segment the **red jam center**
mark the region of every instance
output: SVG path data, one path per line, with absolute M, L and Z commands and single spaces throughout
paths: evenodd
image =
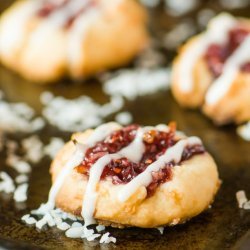
M 175 137 L 175 129 L 173 126 L 169 132 L 151 130 L 144 134 L 143 141 L 145 147 L 145 151 L 139 163 L 134 163 L 125 158 L 113 160 L 107 165 L 106 165 L 102 174 L 101 179 L 105 179 L 111 177 L 113 184 L 125 184 L 129 182 L 145 170 L 148 166 L 159 158 L 166 150 L 174 145 L 177 141 Z M 81 165 L 77 167 L 77 171 L 82 174 L 89 175 L 89 171 L 91 167 L 98 159 L 107 154 L 115 153 L 127 146 L 132 142 L 135 137 L 139 125 L 130 125 L 112 133 L 112 134 L 103 141 L 98 142 L 94 147 L 88 149 L 83 160 Z M 159 185 L 171 179 L 172 175 L 171 168 L 179 163 L 170 162 L 159 171 L 157 172 L 152 172 L 153 179 L 151 183 L 147 188 L 148 196 L 151 196 Z M 194 155 L 204 153 L 206 149 L 201 145 L 193 145 L 195 146 L 186 147 L 182 155 L 181 162 L 190 158 Z
M 57 1 L 45 0 L 41 8 L 38 10 L 37 15 L 38 17 L 43 18 L 49 17 L 51 15 L 56 11 L 57 11 L 63 8 L 68 8 L 67 5 L 70 1 L 74 1 L 72 0 L 65 0 Z M 90 8 L 96 5 L 96 1 L 94 0 L 90 0 L 86 3 L 88 4 L 83 4 L 83 7 L 79 8 L 79 10 L 75 13 L 67 17 L 67 19 L 65 22 L 64 26 L 65 28 L 69 28 L 78 17 L 80 15 L 89 10 L 89 8 Z
M 244 27 L 239 26 L 229 31 L 228 36 L 228 40 L 226 44 L 222 45 L 215 44 L 211 44 L 208 48 L 205 54 L 205 59 L 210 70 L 214 76 L 215 77 L 217 77 L 221 75 L 223 68 L 224 63 L 225 63 L 228 58 L 237 48 L 243 41 L 250 32 L 250 30 Z M 241 71 L 244 72 L 250 73 L 250 62 L 248 62 L 242 65 L 241 66 Z

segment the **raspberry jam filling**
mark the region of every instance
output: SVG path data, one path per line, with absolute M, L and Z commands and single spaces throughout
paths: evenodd
M 246 37 L 246 36 L 250 34 L 250 30 L 244 27 L 239 26 L 229 31 L 228 35 L 228 39 L 227 43 L 223 45 L 215 44 L 211 44 L 208 48 L 205 54 L 205 59 L 209 68 L 215 78 L 221 75 L 223 68 L 223 66 L 226 61 L 230 56 L 238 47 L 243 41 Z M 243 72 L 250 73 L 250 62 L 248 62 L 242 65 L 241 64 L 240 70 Z
M 71 7 L 69 6 L 70 2 L 72 2 L 75 0 L 65 0 L 57 1 L 45 0 L 43 3 L 42 7 L 38 10 L 37 15 L 38 17 L 43 18 L 49 17 L 51 15 L 55 12 L 59 10 L 64 8 L 66 10 L 70 11 Z M 86 4 L 83 4 L 83 7 L 79 6 L 79 10 L 76 11 L 70 15 L 68 15 L 66 19 L 64 24 L 64 28 L 70 28 L 71 26 L 78 17 L 79 16 L 90 9 L 91 8 L 96 5 L 97 1 L 95 0 L 88 0 Z
M 176 138 L 174 126 L 170 126 L 170 130 L 167 132 L 152 130 L 144 133 L 143 140 L 145 147 L 145 151 L 139 163 L 135 163 L 130 161 L 126 158 L 117 159 L 112 161 L 106 165 L 100 179 L 112 178 L 113 184 L 125 184 L 129 182 L 146 169 L 151 164 L 157 160 L 166 150 L 174 145 L 178 140 Z M 139 126 L 140 125 L 130 125 L 112 133 L 111 135 L 104 140 L 99 142 L 93 147 L 89 148 L 86 152 L 85 156 L 81 164 L 76 168 L 79 173 L 89 176 L 89 172 L 91 167 L 98 159 L 107 154 L 115 153 L 119 151 L 130 144 L 134 139 Z M 171 162 L 165 165 L 160 171 L 152 172 L 152 181 L 147 188 L 148 196 L 152 195 L 160 184 L 172 179 L 172 167 L 183 161 L 190 159 L 193 155 L 205 153 L 205 148 L 201 145 L 187 146 L 182 155 L 180 162 Z

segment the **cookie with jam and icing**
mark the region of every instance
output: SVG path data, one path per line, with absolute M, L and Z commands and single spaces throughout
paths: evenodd
M 149 228 L 182 223 L 199 214 L 210 206 L 219 187 L 220 183 L 216 165 L 213 159 L 206 150 L 198 137 L 187 137 L 182 133 L 175 130 L 175 126 L 158 125 L 154 127 L 150 126 L 143 127 L 138 125 L 131 125 L 123 127 L 116 123 L 106 123 L 93 130 L 88 130 L 82 133 L 77 133 L 72 136 L 72 140 L 65 145 L 56 156 L 50 169 L 53 184 L 49 195 L 49 199 L 46 205 L 48 209 L 59 208 L 66 212 L 83 218 L 86 226 L 97 223 L 119 227 L 135 226 Z
M 3 14 L 0 20 L 0 59 L 3 64 L 26 78 L 35 82 L 54 82 L 64 77 L 69 77 L 75 79 L 85 78 L 101 71 L 121 66 L 126 64 L 147 45 L 146 17 L 146 13 L 143 7 L 133 0 L 35 0 L 22 0 L 15 3 L 8 9 Z
M 236 18 L 226 13 L 222 13 L 210 21 L 206 31 L 190 39 L 184 46 L 180 48 L 179 54 L 175 60 L 173 65 L 172 84 L 172 92 L 176 99 L 182 106 L 193 108 L 202 107 L 203 111 L 207 115 L 217 124 L 224 124 L 232 122 L 240 123 L 250 119 L 250 56 L 249 52 L 250 48 L 250 23 L 248 19 Z

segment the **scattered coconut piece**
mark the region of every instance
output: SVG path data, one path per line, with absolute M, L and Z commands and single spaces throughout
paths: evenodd
M 65 231 L 69 229 L 70 227 L 70 225 L 65 222 L 60 223 L 62 224 L 57 225 L 57 228 L 63 231 Z
M 37 117 L 36 119 L 34 110 L 31 107 L 24 103 L 8 103 L 3 99 L 3 95 L 1 95 L 0 98 L 0 116 L 1 118 L 0 129 L 7 132 L 33 132 L 39 130 L 43 128 L 45 124 L 43 119 L 39 117 Z
M 108 236 L 111 234 L 108 232 L 104 234 L 103 234 L 100 240 L 100 243 L 107 243 L 105 244 L 112 243 L 110 242 L 116 243 L 116 238 L 115 238 L 111 236 Z
M 101 231 L 105 230 L 105 226 L 103 225 L 98 225 L 96 228 L 97 232 L 101 232 Z
M 31 167 L 29 163 L 25 161 L 22 160 L 19 156 L 13 155 L 9 155 L 6 160 L 6 163 L 13 168 L 20 174 L 26 174 L 31 172 Z
M 249 200 L 243 204 L 243 209 L 248 210 L 250 209 L 250 200 Z
M 40 96 L 40 99 L 41 103 L 45 105 L 53 100 L 54 97 L 52 93 L 48 91 L 43 92 Z
M 142 96 L 155 93 L 161 90 L 166 90 L 169 88 L 170 80 L 170 70 L 163 68 L 161 69 L 143 69 L 127 70 L 123 70 L 119 71 L 115 74 L 108 80 L 104 84 L 104 89 L 103 89 L 106 94 L 123 96 L 129 100 L 135 100 L 138 96 Z
M 238 127 L 237 130 L 238 135 L 243 139 L 247 141 L 250 141 L 250 121 L 247 122 L 247 123 Z
M 236 197 L 239 207 L 240 208 L 244 208 L 244 204 L 248 201 L 244 190 L 239 190 L 241 191 L 236 192 Z
M 31 215 L 27 214 L 23 216 L 22 216 L 21 220 L 25 222 L 26 224 L 31 225 L 36 223 L 38 221 L 34 219 L 36 218 L 31 217 L 29 216 Z
M 118 111 L 122 108 L 124 103 L 122 98 L 119 96 L 111 96 L 110 102 L 103 105 L 97 103 L 88 96 L 81 96 L 75 99 L 69 100 L 59 96 L 60 97 L 55 97 L 45 104 L 43 111 L 43 115 L 48 121 L 51 125 L 55 126 L 61 130 L 66 131 L 81 131 L 91 127 L 99 126 L 107 116 L 112 114 Z
M 82 224 L 78 222 L 74 222 L 71 226 L 72 227 L 82 227 L 83 225 Z
M 11 177 L 5 172 L 0 172 L 0 177 L 2 180 L 0 182 L 0 192 L 11 193 L 13 193 L 15 189 L 15 186 L 13 181 Z
M 37 135 L 32 135 L 34 136 L 31 136 L 22 140 L 21 144 L 26 153 L 24 157 L 25 157 L 25 159 L 33 163 L 37 163 L 42 159 L 43 155 L 43 144 Z
M 119 113 L 115 116 L 115 119 L 119 124 L 126 125 L 130 124 L 133 120 L 133 117 L 131 113 L 126 111 Z
M 47 155 L 52 159 L 55 157 L 59 150 L 63 147 L 64 143 L 64 142 L 61 138 L 53 137 L 52 139 L 51 137 L 49 144 L 44 147 L 44 154 Z
M 28 184 L 26 183 L 19 185 L 16 189 L 14 193 L 14 197 L 13 197 L 16 202 L 23 202 L 27 200 L 27 196 Z
M 18 175 L 15 179 L 15 181 L 18 185 L 19 184 L 23 183 L 28 182 L 29 178 L 28 176 L 24 174 L 22 174 Z
M 158 227 L 157 229 L 159 230 L 160 234 L 163 234 L 164 232 L 164 227 Z
M 81 238 L 84 232 L 84 227 L 72 227 L 67 230 L 65 235 L 70 238 Z

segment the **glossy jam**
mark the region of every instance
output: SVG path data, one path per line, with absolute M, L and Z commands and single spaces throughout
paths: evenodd
M 134 178 L 141 173 L 152 163 L 158 159 L 158 157 L 165 153 L 166 150 L 177 142 L 175 138 L 175 129 L 173 126 L 169 132 L 165 132 L 153 130 L 147 132 L 144 135 L 143 141 L 145 146 L 145 151 L 140 162 L 138 163 L 133 163 L 126 158 L 122 158 L 117 160 L 113 160 L 107 165 L 106 165 L 102 174 L 101 179 L 112 178 L 113 184 L 125 184 L 129 182 Z M 94 147 L 88 149 L 83 160 L 81 165 L 77 167 L 77 171 L 82 174 L 89 175 L 89 171 L 91 167 L 98 159 L 106 154 L 116 153 L 124 147 L 128 146 L 133 140 L 135 138 L 136 132 L 139 127 L 138 125 L 131 125 L 113 133 L 105 140 L 97 143 Z M 179 163 L 169 162 L 164 168 L 157 172 L 152 172 L 153 181 L 147 188 L 148 196 L 152 195 L 159 185 L 171 179 L 172 176 L 171 167 Z M 204 153 L 204 147 L 200 145 L 197 145 L 185 148 L 181 161 L 187 160 L 194 155 Z
M 231 30 L 228 35 L 228 41 L 225 45 L 212 44 L 209 46 L 205 54 L 205 59 L 212 74 L 216 77 L 220 76 L 222 72 L 224 63 L 228 58 L 243 41 L 250 32 L 250 30 L 244 27 L 235 27 L 237 28 Z M 250 62 L 248 62 L 240 67 L 243 72 L 247 72 L 250 73 L 250 65 L 249 67 Z

